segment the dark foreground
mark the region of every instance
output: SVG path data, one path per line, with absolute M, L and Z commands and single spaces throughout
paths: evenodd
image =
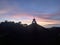
M 14 45 L 27 44 L 34 44 L 47 45 L 56 45 L 58 41 L 59 44 L 60 38 L 60 28 L 58 27 L 49 28 L 47 29 L 35 23 L 30 24 L 32 25 L 27 26 L 25 23 L 24 27 L 22 24 L 11 22 L 2 22 L 0 25 L 0 45 Z

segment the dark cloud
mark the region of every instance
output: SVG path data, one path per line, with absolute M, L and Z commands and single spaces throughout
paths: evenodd
M 48 24 L 44 26 L 48 28 L 55 27 L 60 27 L 60 24 Z

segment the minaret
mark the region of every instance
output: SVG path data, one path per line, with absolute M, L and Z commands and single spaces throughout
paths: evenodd
M 34 18 L 32 22 L 32 24 L 37 24 L 35 18 Z

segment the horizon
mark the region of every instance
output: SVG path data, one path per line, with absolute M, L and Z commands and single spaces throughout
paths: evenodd
M 2 22 L 6 20 L 11 21 L 17 22 L 21 21 L 23 25 L 24 24 L 29 24 L 27 25 L 31 24 L 33 18 L 35 18 L 38 24 L 43 26 L 44 27 L 54 27 L 52 26 L 60 27 L 60 22 L 59 24 L 60 20 L 60 0 L 0 0 L 0 22 Z
M 31 22 L 30 24 L 27 24 L 27 23 L 22 23 L 22 21 L 19 21 L 19 22 L 14 22 L 14 21 L 8 21 L 8 20 L 5 20 L 5 21 L 0 22 L 1 24 L 2 22 L 6 22 L 7 21 L 7 22 L 14 22 L 14 23 L 19 23 L 20 22 L 20 24 L 24 25 L 24 24 L 27 24 L 28 26 L 31 25 L 33 20 Z M 52 24 L 47 24 L 51 26 L 43 26 L 44 28 L 53 28 L 53 27 L 60 27 L 60 25 L 59 26 L 55 26 L 56 24 L 53 25 Z M 36 22 L 38 25 L 42 26 L 42 25 L 41 25 L 37 23 L 37 21 Z M 57 25 L 58 25 L 58 24 Z

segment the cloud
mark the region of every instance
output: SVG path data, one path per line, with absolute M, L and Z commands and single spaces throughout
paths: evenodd
M 58 17 L 60 17 L 60 14 L 58 10 L 56 13 L 50 14 L 48 13 L 41 12 L 39 13 L 39 12 L 31 12 L 31 13 L 28 13 L 28 12 L 22 12 L 23 13 L 19 12 L 19 10 L 18 10 L 19 8 L 16 7 L 14 8 L 14 6 L 13 7 L 10 7 L 0 10 L 0 18 L 8 19 L 9 20 L 15 21 L 15 22 L 22 21 L 22 23 L 29 23 L 30 24 L 31 23 L 33 18 L 36 18 L 36 20 L 38 24 L 42 25 L 42 26 L 44 26 L 49 24 L 59 24 L 60 20 L 58 20 Z M 2 14 L 4 15 L 2 16 Z M 7 16 L 6 14 L 8 14 Z M 22 11 L 20 10 L 20 11 Z M 57 18 L 56 18 L 57 17 Z M 56 18 L 56 19 L 55 18 Z
M 15 20 L 15 22 L 18 21 L 22 21 L 22 23 L 27 23 L 27 25 L 29 21 L 29 25 L 31 23 L 33 18 L 36 18 L 37 23 L 43 26 L 49 24 L 59 24 L 60 21 L 56 20 L 48 19 L 37 16 L 34 16 L 30 14 L 24 13 L 19 14 L 21 13 L 19 13 L 15 13 L 17 14 L 13 14 L 9 16 L 9 18 Z M 48 17 L 48 16 L 47 15 L 47 17 Z
M 49 24 L 44 26 L 47 28 L 56 27 L 60 27 L 60 24 Z
M 41 18 L 52 20 L 60 20 L 60 10 L 56 10 L 58 11 L 52 13 L 40 12 L 42 11 L 38 12 L 34 12 L 32 13 L 33 15 L 38 17 Z
M 5 14 L 9 12 L 9 10 L 5 10 L 7 9 L 3 10 L 0 10 L 0 15 L 1 15 Z
M 0 10 L 0 20 L 1 18 L 8 19 L 8 20 L 12 20 L 16 22 L 16 21 L 22 21 L 22 23 L 31 23 L 31 22 L 33 18 L 36 18 L 36 20 L 38 24 L 45 26 L 44 25 L 48 25 L 49 26 L 50 24 L 59 24 L 60 21 L 60 10 L 53 13 L 47 13 L 45 11 L 39 11 L 39 12 L 38 11 L 36 12 L 36 10 L 33 11 L 27 10 L 31 12 L 27 12 L 25 8 L 23 9 L 19 7 L 18 3 L 15 2 L 12 2 L 12 5 L 11 4 L 9 4 L 9 2 L 6 1 L 4 1 L 2 3 L 0 3 L 2 5 Z M 23 7 L 23 6 L 22 6 Z M 2 8 L 3 7 L 3 8 Z M 29 8 L 28 8 L 29 9 Z M 25 11 L 26 11 L 26 12 Z M 2 16 L 3 15 L 3 16 Z M 49 25 L 48 24 L 49 24 Z
M 45 14 L 41 15 L 42 18 L 47 19 L 56 20 L 60 20 L 59 16 L 60 18 L 60 11 L 56 11 L 58 12 L 55 12 L 51 14 Z

